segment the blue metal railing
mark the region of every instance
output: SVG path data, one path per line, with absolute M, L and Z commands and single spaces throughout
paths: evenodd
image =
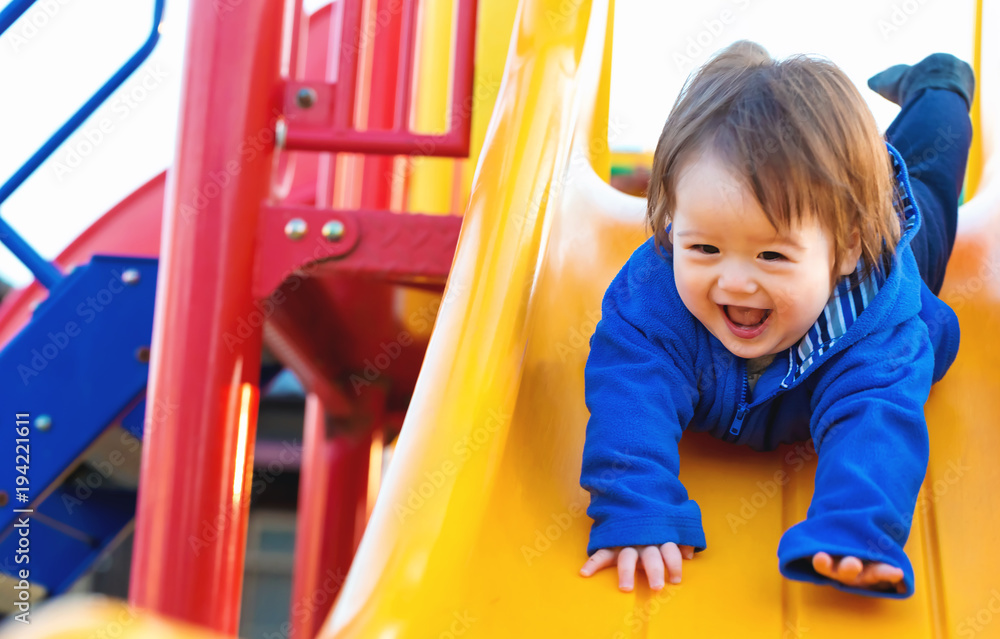
M 147 39 L 134 55 L 21 166 L 0 188 L 0 206 L 4 203 L 17 188 L 91 115 L 149 56 L 159 39 L 165 0 L 155 0 L 152 29 Z M 50 289 L 63 278 L 63 274 L 51 263 L 46 260 L 0 217 L 0 240 L 33 274 L 42 285 Z M 0 37 L 26 11 L 38 0 L 14 0 L 0 12 Z

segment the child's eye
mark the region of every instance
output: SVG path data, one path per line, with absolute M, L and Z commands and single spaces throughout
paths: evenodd
M 759 255 L 766 261 L 773 261 L 786 260 L 785 256 L 777 252 L 769 251 L 765 251 Z
M 718 248 L 711 245 L 703 244 L 697 244 L 690 247 L 694 251 L 705 254 L 715 254 L 719 253 Z

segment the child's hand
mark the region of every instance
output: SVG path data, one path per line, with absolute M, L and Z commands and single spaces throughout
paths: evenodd
M 835 561 L 828 553 L 818 552 L 813 556 L 812 563 L 815 570 L 822 575 L 850 586 L 878 590 L 890 589 L 899 592 L 905 592 L 905 586 L 903 582 L 904 573 L 901 569 L 885 563 L 872 561 L 864 562 L 857 557 L 847 556 Z
M 642 567 L 646 573 L 651 590 L 661 590 L 664 586 L 665 568 L 672 584 L 680 583 L 681 577 L 682 558 L 691 560 L 694 555 L 694 547 L 687 545 L 678 545 L 673 542 L 668 542 L 660 546 L 629 547 L 619 547 L 599 549 L 589 558 L 580 571 L 581 576 L 588 577 L 601 570 L 617 563 L 619 580 L 619 589 L 629 593 L 633 588 L 637 560 L 641 557 Z

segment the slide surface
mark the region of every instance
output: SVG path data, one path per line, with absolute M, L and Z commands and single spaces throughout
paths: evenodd
M 689 433 L 681 443 L 681 478 L 702 509 L 709 549 L 685 565 L 683 583 L 656 593 L 641 584 L 634 593 L 619 593 L 614 570 L 586 580 L 576 574 L 586 557 L 588 494 L 577 485 L 588 412 L 584 404 L 584 367 L 604 288 L 642 239 L 643 200 L 619 194 L 597 176 L 605 174 L 611 8 L 607 2 L 522 2 L 500 94 L 479 163 L 451 277 L 395 456 L 344 590 L 321 637 L 805 637 L 929 637 L 1000 636 L 997 532 L 1000 528 L 1000 467 L 994 461 L 1000 446 L 1000 342 L 993 337 L 1000 322 L 1000 270 L 997 258 L 1000 209 L 993 207 L 976 222 L 981 230 L 962 234 L 942 296 L 960 313 L 963 347 L 948 377 L 934 388 L 927 409 L 933 456 L 907 548 L 917 573 L 917 595 L 904 601 L 867 598 L 782 579 L 777 570 L 776 548 L 782 532 L 804 517 L 812 493 L 815 459 L 806 448 L 788 447 L 762 454 Z

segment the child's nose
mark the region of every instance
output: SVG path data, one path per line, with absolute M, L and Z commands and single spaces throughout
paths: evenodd
M 754 294 L 757 290 L 757 285 L 750 270 L 739 264 L 733 264 L 724 266 L 718 280 L 717 284 L 720 289 L 730 293 L 745 294 Z

